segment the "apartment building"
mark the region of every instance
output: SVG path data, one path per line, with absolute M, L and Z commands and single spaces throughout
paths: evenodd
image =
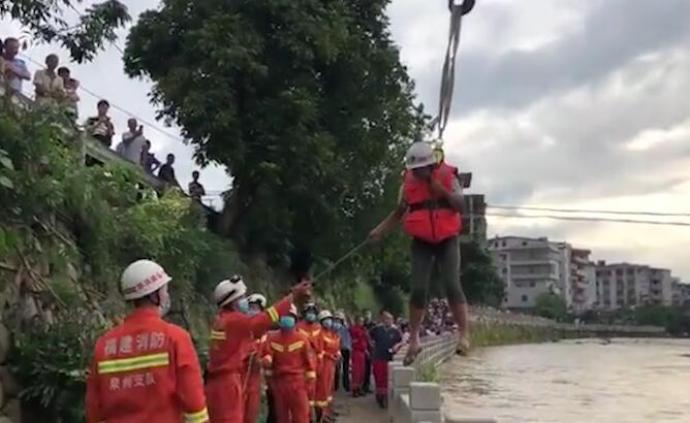
M 485 215 L 486 207 L 485 196 L 481 194 L 464 194 L 465 207 L 463 217 L 463 230 L 461 236 L 461 241 L 466 241 L 473 240 L 477 242 L 481 245 L 485 245 L 487 241 L 487 223 Z
M 513 309 L 524 309 L 534 307 L 536 298 L 541 294 L 551 292 L 560 294 L 562 283 L 561 275 L 564 271 L 564 257 L 568 254 L 560 244 L 551 242 L 546 238 L 532 238 L 510 236 L 506 237 L 497 237 L 489 240 L 488 247 L 494 258 L 497 269 L 506 286 L 506 297 L 504 301 L 504 306 Z
M 682 283 L 679 278 L 675 278 L 672 282 L 672 304 L 675 306 L 690 307 L 690 284 Z
M 595 265 L 590 259 L 591 250 L 574 248 L 571 251 L 571 281 L 570 288 L 572 291 L 572 308 L 575 313 L 581 313 L 593 308 L 596 301 L 596 286 Z
M 595 308 L 607 310 L 614 310 L 626 307 L 633 307 L 646 304 L 671 305 L 673 301 L 673 280 L 670 270 L 651 267 L 651 266 L 626 263 L 607 264 L 603 261 L 598 261 L 596 267 L 596 297 Z

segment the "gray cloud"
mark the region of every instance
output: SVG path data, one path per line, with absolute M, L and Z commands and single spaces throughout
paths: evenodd
M 690 14 L 690 2 L 683 0 L 650 1 L 644 0 L 608 0 L 597 2 L 591 2 L 592 6 L 587 13 L 581 29 L 532 51 L 512 50 L 499 54 L 488 44 L 484 50 L 474 49 L 468 53 L 461 50 L 454 113 L 458 115 L 475 109 L 488 107 L 512 109 L 529 104 L 543 96 L 558 93 L 605 76 L 638 56 L 663 48 L 685 44 L 690 40 L 690 25 L 686 25 Z M 440 66 L 433 65 L 421 70 L 417 76 L 418 89 L 423 99 L 436 99 Z M 519 7 L 515 2 L 506 2 L 485 8 L 483 12 L 481 3 L 475 13 L 492 13 L 492 21 L 498 26 L 505 20 L 506 12 L 500 8 Z M 473 18 L 470 14 L 465 30 L 470 32 Z

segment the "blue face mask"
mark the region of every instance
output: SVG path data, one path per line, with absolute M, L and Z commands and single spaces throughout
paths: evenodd
M 307 312 L 305 316 L 305 319 L 306 321 L 311 323 L 316 322 L 317 318 L 317 316 L 315 313 L 311 312 Z
M 237 310 L 242 313 L 246 314 L 250 311 L 248 300 L 245 298 L 241 298 L 237 303 Z
M 279 327 L 283 330 L 289 330 L 294 329 L 295 325 L 295 318 L 292 316 L 282 316 L 279 321 Z
M 260 311 L 255 309 L 249 309 L 247 312 L 248 315 L 253 316 L 254 316 L 260 313 Z
M 333 321 L 330 319 L 324 319 L 322 322 L 322 326 L 327 329 L 332 329 L 333 327 Z
M 338 330 L 342 328 L 342 324 L 340 322 L 336 321 L 334 322 L 333 322 L 332 326 L 334 330 Z

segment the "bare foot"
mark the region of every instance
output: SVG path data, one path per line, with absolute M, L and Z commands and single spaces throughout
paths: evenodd
M 456 349 L 456 354 L 464 356 L 468 355 L 470 348 L 470 342 L 469 337 L 465 334 L 460 334 L 458 339 L 458 343 Z
M 403 366 L 410 366 L 416 359 L 418 355 L 422 350 L 422 347 L 417 343 L 410 343 L 407 350 L 406 354 L 403 360 Z

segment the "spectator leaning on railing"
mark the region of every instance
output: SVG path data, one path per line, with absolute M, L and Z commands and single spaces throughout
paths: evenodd
M 37 104 L 41 106 L 51 106 L 59 104 L 63 100 L 65 93 L 63 79 L 57 74 L 56 70 L 59 63 L 59 59 L 57 55 L 51 54 L 46 57 L 45 63 L 47 68 L 38 70 L 34 74 L 35 99 Z
M 151 144 L 149 140 L 146 140 L 143 147 L 141 155 L 141 162 L 144 168 L 145 172 L 151 175 L 161 166 L 161 162 L 157 159 L 154 154 L 150 152 L 151 148 Z
M 122 140 L 118 145 L 116 149 L 117 153 L 128 160 L 138 165 L 141 165 L 142 152 L 143 152 L 146 141 L 145 137 L 143 135 L 143 126 L 138 126 L 138 121 L 134 118 L 130 118 L 128 121 L 128 131 L 122 134 Z
M 19 43 L 18 39 L 10 37 L 5 40 L 3 52 L 4 70 L 3 74 L 10 88 L 16 92 L 21 92 L 23 80 L 31 80 L 31 75 L 24 61 L 16 57 L 19 51 Z
M 75 79 L 71 78 L 71 73 L 69 68 L 65 67 L 60 67 L 57 71 L 58 76 L 63 80 L 64 93 L 63 102 L 64 106 L 73 118 L 77 120 L 78 114 L 78 103 L 80 99 L 77 93 L 77 89 L 79 88 L 79 82 Z
M 194 200 L 201 203 L 203 195 L 206 195 L 204 187 L 198 180 L 199 180 L 200 173 L 197 171 L 193 171 L 192 176 L 193 180 L 189 183 L 188 188 L 190 197 Z
M 161 166 L 158 175 L 160 179 L 171 185 L 178 186 L 179 188 L 179 184 L 176 178 L 175 173 L 173 166 L 175 160 L 175 156 L 172 154 L 168 154 L 166 159 L 166 163 Z
M 100 100 L 97 105 L 98 114 L 97 116 L 88 118 L 86 122 L 86 127 L 87 133 L 101 142 L 105 147 L 110 148 L 112 142 L 112 138 L 115 133 L 114 127 L 107 113 L 108 113 L 110 105 L 108 101 L 104 100 Z

